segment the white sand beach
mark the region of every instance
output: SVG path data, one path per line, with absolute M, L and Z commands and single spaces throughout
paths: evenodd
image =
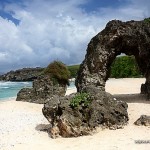
M 48 122 L 45 118 L 42 113 L 42 109 L 43 105 L 41 104 L 36 104 L 24 102 L 19 102 L 14 99 L 8 101 L 4 101 L 0 102 L 0 150 L 61 150 L 121 150 L 150 150 L 150 127 L 140 126 L 135 126 L 133 123 L 142 115 L 150 115 L 150 101 L 146 101 L 143 96 L 139 95 L 141 83 L 145 83 L 145 79 L 142 78 L 128 79 L 109 79 L 106 84 L 106 91 L 110 93 L 115 95 L 116 97 L 126 101 L 128 104 L 129 122 L 127 126 L 122 129 L 114 130 L 110 130 L 106 129 L 104 130 L 98 129 L 98 132 L 91 136 L 86 136 L 75 138 L 63 138 L 51 139 L 46 132 L 37 130 L 37 126 L 41 124 L 48 124 Z M 137 144 L 136 145 L 135 140 L 142 140 L 149 141 L 149 143 Z M 76 92 L 76 89 L 68 89 L 67 94 L 69 94 L 72 92 Z

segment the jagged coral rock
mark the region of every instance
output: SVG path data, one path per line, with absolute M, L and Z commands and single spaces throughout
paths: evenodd
M 52 138 L 55 138 L 59 136 L 66 137 L 76 137 L 78 136 L 91 134 L 91 133 L 95 128 L 100 126 L 105 127 L 112 129 L 122 128 L 126 123 L 127 125 L 128 118 L 127 107 L 128 107 L 126 103 L 118 100 L 115 100 L 110 94 L 103 91 L 98 91 L 100 90 L 94 87 L 86 87 L 85 91 L 87 91 L 90 95 L 91 99 L 91 103 L 87 106 L 82 105 L 82 104 L 74 108 L 70 106 L 71 102 L 71 100 L 78 94 L 72 94 L 68 96 L 64 97 L 54 96 L 50 98 L 48 102 L 44 104 L 43 111 L 44 116 L 45 116 L 52 126 L 50 130 L 50 134 Z
M 63 96 L 64 96 L 66 92 L 67 84 L 69 84 L 69 76 L 70 74 L 67 68 L 63 63 L 58 61 L 51 62 L 48 66 L 41 74 L 37 79 L 33 81 L 33 88 L 29 89 L 25 88 L 19 91 L 19 92 L 17 95 L 17 101 L 23 101 L 30 102 L 39 103 L 41 104 L 46 103 L 47 100 L 54 95 Z
M 120 53 L 124 53 L 127 55 L 134 55 L 140 70 L 145 77 L 146 78 L 146 82 L 141 88 L 141 93 L 147 94 L 149 99 L 150 95 L 150 23 L 148 23 L 144 21 L 133 21 L 123 22 L 118 20 L 115 20 L 108 22 L 104 30 L 103 30 L 94 37 L 93 37 L 88 45 L 87 52 L 84 60 L 80 66 L 79 72 L 76 81 L 76 86 L 79 92 L 80 91 L 86 86 L 89 85 L 93 85 L 97 87 L 101 88 L 101 90 L 105 90 L 105 83 L 108 78 L 110 75 L 110 67 L 116 56 L 122 54 Z
M 86 107 L 82 105 L 76 105 L 79 106 L 74 108 L 70 106 L 71 100 L 77 95 L 73 94 L 65 97 L 52 96 L 44 105 L 43 110 L 44 115 L 50 123 L 52 127 L 50 130 L 51 136 L 54 138 L 58 136 L 68 137 L 84 135 L 90 134 L 93 129 L 100 126 L 108 127 L 110 129 L 114 129 L 121 128 L 128 123 L 127 103 L 114 98 L 111 94 L 105 92 L 105 83 L 110 75 L 110 67 L 117 55 L 124 53 L 127 55 L 134 55 L 140 70 L 146 78 L 146 82 L 141 88 L 141 92 L 150 95 L 149 84 L 150 86 L 150 23 L 142 21 L 133 21 L 123 22 L 118 20 L 114 20 L 107 23 L 105 30 L 103 30 L 94 37 L 93 37 L 88 45 L 87 52 L 84 60 L 80 66 L 77 78 L 75 83 L 77 88 L 78 93 L 86 92 L 90 95 L 92 100 L 88 106 Z
M 139 126 L 142 125 L 146 126 L 150 126 L 150 116 L 145 115 L 141 115 L 140 118 L 137 119 L 134 123 L 134 124 Z
M 48 99 L 54 95 L 63 96 L 65 95 L 66 91 L 66 85 L 54 84 L 56 85 L 54 85 L 52 80 L 51 80 L 49 76 L 40 76 L 35 80 L 33 82 L 33 88 L 24 88 L 22 89 L 18 92 L 16 100 L 19 101 L 23 101 L 36 103 L 43 104 L 47 101 L 48 101 Z

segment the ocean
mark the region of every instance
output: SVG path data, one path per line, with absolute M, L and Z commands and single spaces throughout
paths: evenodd
M 23 88 L 31 88 L 32 86 L 32 82 L 9 82 L 11 81 L 7 82 L 0 81 L 0 100 L 7 100 L 13 97 L 16 97 L 18 92 Z M 74 82 L 70 82 L 70 86 L 67 88 L 73 88 L 75 87 Z
M 32 86 L 32 82 L 6 82 L 0 81 L 0 100 L 3 100 L 8 99 L 14 97 L 16 97 L 18 92 L 21 91 L 19 90 L 26 87 L 27 88 L 31 88 Z

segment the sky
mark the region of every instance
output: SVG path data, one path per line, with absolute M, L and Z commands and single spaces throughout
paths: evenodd
M 112 20 L 117 19 L 124 21 L 131 20 L 141 20 L 147 17 L 150 17 L 150 0 L 0 0 L 0 72 L 5 72 L 25 67 L 45 67 L 51 62 L 55 60 L 61 61 L 67 65 L 80 64 L 83 60 L 85 56 L 87 46 L 91 38 L 104 29 L 108 21 Z

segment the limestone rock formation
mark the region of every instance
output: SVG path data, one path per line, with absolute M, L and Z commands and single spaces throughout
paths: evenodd
M 49 129 L 50 135 L 53 139 L 59 136 L 66 137 L 75 137 L 83 135 L 87 135 L 91 133 L 95 128 L 100 126 L 103 127 L 112 129 L 116 129 L 121 128 L 126 124 L 127 124 L 128 118 L 127 107 L 128 107 L 126 103 L 118 100 L 115 100 L 110 94 L 103 91 L 98 91 L 100 90 L 94 87 L 85 87 L 87 88 L 83 90 L 91 95 L 90 96 L 91 100 L 92 100 L 89 106 L 84 106 L 86 105 L 81 104 L 77 107 L 72 107 L 71 104 L 72 99 L 78 94 L 72 94 L 68 96 L 64 97 L 54 96 L 50 98 L 48 102 L 44 104 L 44 106 L 42 110 L 44 115 L 50 123 L 52 127 Z
M 85 101 L 85 98 L 81 96 L 73 95 L 75 94 L 66 97 L 62 97 L 54 96 L 45 104 L 43 109 L 43 113 L 50 123 L 52 127 L 50 130 L 51 136 L 54 138 L 59 135 L 64 137 L 68 137 L 84 135 L 89 134 L 94 128 L 99 126 L 103 126 L 107 127 L 111 129 L 116 129 L 122 127 L 126 124 L 128 120 L 127 105 L 125 102 L 115 99 L 114 99 L 112 95 L 105 92 L 105 83 L 110 75 L 110 67 L 117 55 L 124 53 L 127 55 L 134 55 L 140 70 L 146 78 L 146 83 L 141 86 L 141 93 L 147 94 L 149 98 L 150 92 L 150 23 L 143 21 L 133 21 L 123 22 L 118 20 L 114 20 L 109 22 L 106 26 L 106 28 L 99 33 L 94 37 L 92 39 L 88 45 L 87 52 L 84 60 L 80 66 L 77 78 L 75 83 L 77 88 L 78 93 L 86 92 L 86 93 L 90 94 L 91 101 Z M 73 106 L 77 104 L 78 107 L 71 107 L 72 99 L 75 99 L 75 103 Z M 81 97 L 84 100 L 80 100 Z M 87 102 L 86 105 L 83 102 Z M 142 121 L 143 123 L 143 116 Z
M 150 97 L 150 24 L 149 22 L 141 21 L 133 21 L 123 22 L 118 20 L 114 20 L 109 22 L 108 22 L 104 30 L 103 30 L 94 37 L 93 37 L 88 45 L 87 50 L 87 52 L 84 60 L 80 66 L 80 67 L 76 81 L 76 86 L 78 91 L 82 91 L 83 88 L 87 86 L 92 85 L 99 88 L 103 91 L 105 91 L 105 83 L 108 78 L 110 75 L 110 67 L 116 56 L 122 54 L 120 53 L 124 53 L 127 55 L 134 55 L 140 70 L 146 79 L 146 83 L 142 85 L 141 89 L 141 93 L 147 94 L 148 98 Z
M 19 92 L 17 95 L 17 101 L 21 101 L 32 102 L 41 104 L 45 103 L 54 95 L 60 96 L 64 96 L 66 92 L 67 85 L 69 84 L 69 77 L 70 73 L 67 68 L 62 62 L 58 61 L 53 61 L 53 62 L 49 64 L 37 78 L 37 79 L 33 81 L 33 88 L 29 89 L 25 88 L 19 91 Z
M 143 125 L 146 126 L 150 126 L 150 116 L 145 115 L 141 115 L 140 118 L 135 121 L 134 124 L 139 126 Z
M 54 84 L 56 85 L 54 85 L 52 80 L 47 76 L 40 76 L 35 80 L 33 82 L 33 88 L 24 88 L 19 91 L 17 95 L 17 99 L 15 100 L 19 101 L 23 101 L 36 103 L 43 104 L 50 99 L 53 95 L 64 96 L 66 92 L 66 85 Z
M 0 76 L 0 80 L 9 81 L 33 81 L 34 79 L 38 79 L 37 78 L 43 70 L 45 68 L 41 68 L 37 67 L 38 68 L 25 68 L 14 71 L 11 71 L 5 74 L 1 75 Z
M 128 119 L 127 108 L 127 104 L 124 102 L 113 98 L 113 96 L 105 92 L 105 83 L 110 75 L 110 67 L 117 55 L 124 53 L 127 55 L 134 55 L 139 68 L 141 72 L 146 79 L 146 83 L 141 86 L 141 93 L 147 95 L 148 99 L 150 98 L 150 23 L 143 21 L 133 21 L 123 22 L 118 20 L 109 21 L 104 30 L 103 30 L 94 37 L 93 37 L 88 45 L 86 55 L 84 60 L 80 66 L 77 78 L 75 83 L 79 94 L 85 92 L 90 94 L 92 100 L 90 104 L 86 107 L 82 103 L 77 107 L 74 108 L 70 107 L 70 103 L 76 96 L 75 94 L 66 97 L 62 97 L 54 96 L 47 101 L 44 106 L 43 111 L 44 116 L 48 119 L 52 127 L 50 130 L 51 136 L 54 138 L 60 135 L 64 137 L 68 137 L 84 135 L 89 134 L 95 127 L 102 126 L 109 127 L 110 129 L 114 129 L 122 127 L 127 123 Z M 142 121 L 143 123 L 146 117 L 142 117 Z M 146 120 L 146 124 L 149 123 L 149 116 L 147 122 Z M 77 104 L 79 101 L 77 98 Z

